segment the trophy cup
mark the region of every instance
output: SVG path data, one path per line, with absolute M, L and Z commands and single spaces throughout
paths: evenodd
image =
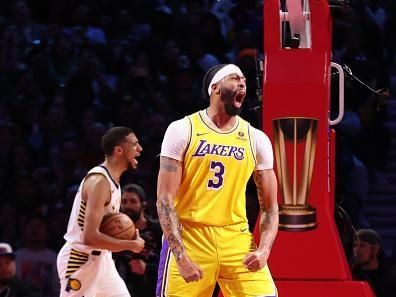
M 316 209 L 311 206 L 308 202 L 312 177 L 317 137 L 317 128 L 318 120 L 313 118 L 297 117 L 286 117 L 284 118 L 278 118 L 273 120 L 276 164 L 280 189 L 283 199 L 280 205 L 279 216 L 279 229 L 287 231 L 305 231 L 315 229 L 317 225 L 316 218 Z

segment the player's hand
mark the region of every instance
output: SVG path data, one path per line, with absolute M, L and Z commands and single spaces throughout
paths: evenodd
M 133 242 L 133 246 L 131 247 L 131 251 L 133 251 L 135 253 L 139 253 L 143 250 L 145 243 L 144 239 L 140 237 L 138 228 L 137 230 L 136 228 L 136 233 L 134 238 L 132 242 Z
M 267 261 L 269 253 L 263 252 L 257 250 L 247 254 L 244 258 L 243 263 L 248 270 L 252 272 L 255 272 L 263 268 L 267 263 Z
M 203 272 L 201 268 L 196 264 L 186 255 L 185 255 L 177 261 L 177 263 L 180 274 L 187 283 L 191 282 L 195 282 L 200 280 L 203 279 Z

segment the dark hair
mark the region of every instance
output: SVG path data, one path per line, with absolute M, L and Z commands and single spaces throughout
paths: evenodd
M 205 74 L 203 78 L 202 91 L 202 95 L 204 99 L 209 100 L 210 98 L 209 94 L 208 93 L 208 88 L 212 79 L 219 70 L 228 65 L 229 64 L 219 64 L 210 68 Z
M 358 229 L 354 235 L 354 240 L 358 240 L 372 244 L 377 245 L 381 245 L 381 237 L 375 230 L 371 229 Z
M 136 193 L 140 200 L 140 202 L 144 202 L 146 199 L 146 194 L 143 188 L 137 184 L 135 184 L 129 183 L 131 184 L 126 184 L 122 189 L 122 193 Z
M 102 137 L 101 143 L 101 147 L 104 154 L 108 156 L 112 155 L 114 150 L 115 146 L 119 145 L 124 142 L 126 137 L 133 132 L 130 128 L 124 127 L 114 127 L 106 131 Z
M 34 221 L 37 220 L 46 225 L 47 229 L 48 227 L 48 221 L 47 217 L 39 213 L 33 213 L 29 215 L 23 220 L 23 226 L 25 227 L 29 225 Z

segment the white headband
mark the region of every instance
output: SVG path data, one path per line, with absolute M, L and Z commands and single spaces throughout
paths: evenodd
M 219 70 L 214 76 L 211 81 L 208 88 L 208 93 L 210 97 L 212 90 L 212 85 L 216 84 L 217 83 L 225 77 L 231 74 L 233 74 L 235 73 L 243 77 L 243 74 L 240 68 L 237 66 L 233 64 L 229 64 Z

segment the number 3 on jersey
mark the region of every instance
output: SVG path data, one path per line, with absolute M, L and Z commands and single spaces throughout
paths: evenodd
M 215 161 L 211 161 L 210 166 L 210 172 L 211 170 L 214 174 L 213 178 L 209 180 L 207 185 L 209 189 L 212 189 L 217 190 L 221 188 L 223 184 L 223 177 L 225 170 L 225 169 L 224 165 L 220 162 Z

